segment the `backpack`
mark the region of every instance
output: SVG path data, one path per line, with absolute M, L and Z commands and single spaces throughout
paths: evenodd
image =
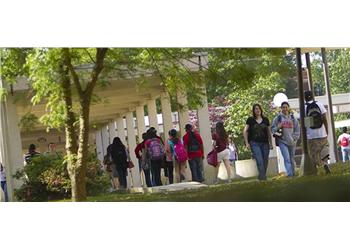
M 344 147 L 348 147 L 349 145 L 349 138 L 345 136 L 343 136 L 341 142 L 341 146 Z
M 196 152 L 200 150 L 200 144 L 196 136 L 195 137 L 195 133 L 191 131 L 190 133 L 189 131 L 189 138 L 187 148 L 188 148 L 188 152 Z
M 173 144 L 175 159 L 180 163 L 185 162 L 188 158 L 188 156 L 183 144 L 182 144 L 180 140 L 178 140 L 177 143 L 172 142 Z
M 165 154 L 163 145 L 161 143 L 158 138 L 153 138 L 152 140 L 151 138 L 150 144 L 148 148 L 148 152 L 151 160 L 161 160 L 163 159 Z
M 313 103 L 307 103 L 306 114 L 306 116 L 311 118 L 311 123 L 310 128 L 313 129 L 317 129 L 322 127 L 323 123 L 322 115 L 321 110 L 317 104 L 316 101 L 311 102 Z

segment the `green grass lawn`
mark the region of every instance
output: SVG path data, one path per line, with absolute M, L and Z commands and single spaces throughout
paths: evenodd
M 350 164 L 340 164 L 333 165 L 331 175 L 324 175 L 323 169 L 319 169 L 319 174 L 316 176 L 309 176 L 290 178 L 285 177 L 277 179 L 271 179 L 267 181 L 261 182 L 253 179 L 236 181 L 232 183 L 212 186 L 196 190 L 189 190 L 165 193 L 149 194 L 119 194 L 115 193 L 91 197 L 87 200 L 93 202 L 93 201 L 114 202 L 125 201 L 129 202 L 134 201 L 141 202 L 158 201 L 165 202 L 169 201 L 172 202 L 176 201 L 183 202 L 212 202 L 241 201 L 247 201 L 251 202 L 258 201 L 281 201 L 285 202 L 310 201 L 323 201 L 327 202 L 344 201 L 350 201 Z

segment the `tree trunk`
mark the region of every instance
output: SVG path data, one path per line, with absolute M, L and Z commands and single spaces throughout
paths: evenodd
M 66 125 L 67 150 L 68 160 L 68 171 L 71 179 L 72 197 L 72 201 L 85 201 L 87 197 L 86 186 L 86 172 L 88 156 L 89 134 L 89 126 L 90 102 L 94 87 L 95 87 L 99 76 L 103 68 L 103 63 L 107 50 L 104 48 L 97 49 L 96 56 L 96 62 L 93 70 L 91 74 L 91 79 L 85 90 L 82 89 L 78 75 L 77 75 L 71 62 L 70 50 L 66 48 L 63 49 L 64 60 L 65 64 L 73 77 L 73 82 L 77 89 L 79 95 L 80 103 L 79 130 L 79 140 L 78 147 L 74 125 L 74 113 L 68 109 L 68 117 Z M 67 96 L 65 96 L 67 107 L 72 107 L 72 98 L 70 89 L 71 85 L 69 81 L 69 87 L 67 84 Z
M 75 168 L 77 172 L 74 180 L 75 182 L 75 187 L 73 191 L 73 179 L 72 182 L 72 201 L 85 201 L 87 197 L 86 186 L 86 178 L 87 163 L 89 151 L 88 152 L 89 138 L 89 124 L 90 102 L 89 97 L 85 97 L 81 102 L 81 114 L 79 118 L 79 145 L 78 149 L 77 160 Z

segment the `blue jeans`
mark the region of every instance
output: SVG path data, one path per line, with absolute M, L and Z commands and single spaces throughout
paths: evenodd
M 139 163 L 139 167 L 140 175 L 143 170 L 145 177 L 145 179 L 147 187 L 152 187 L 153 185 L 152 186 L 151 176 L 151 172 L 150 168 L 146 169 L 144 169 L 140 166 L 143 166 L 141 165 L 142 161 L 141 159 L 138 159 Z
M 267 143 L 262 143 L 251 141 L 250 144 L 254 159 L 256 160 L 258 170 L 259 174 L 258 179 L 261 180 L 266 180 L 266 173 L 268 165 L 269 149 L 269 144 Z
M 7 187 L 6 181 L 1 181 L 1 187 L 4 193 L 5 197 L 5 202 L 8 202 L 9 200 L 8 196 Z
M 294 163 L 295 149 L 297 147 L 287 145 L 281 142 L 279 142 L 279 146 L 283 157 L 284 159 L 284 164 L 287 172 L 287 176 L 291 177 L 295 175 L 295 167 Z
M 344 147 L 341 148 L 342 154 L 343 162 L 350 161 L 350 148 L 342 148 Z
M 191 172 L 192 177 L 192 181 L 201 182 L 205 181 L 204 180 L 202 173 L 203 169 L 203 159 L 199 157 L 197 158 L 193 158 L 195 159 L 188 160 Z

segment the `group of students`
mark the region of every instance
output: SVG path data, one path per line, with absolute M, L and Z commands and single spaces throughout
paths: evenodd
M 280 148 L 284 161 L 287 176 L 291 177 L 295 176 L 295 151 L 297 143 L 300 137 L 300 128 L 298 120 L 294 116 L 287 101 L 281 104 L 281 110 L 270 125 L 269 119 L 263 115 L 263 110 L 259 104 L 253 105 L 252 116 L 247 119 L 244 131 L 244 138 L 246 147 L 250 149 L 256 161 L 259 174 L 258 177 L 259 180 L 266 180 L 266 173 L 268 165 L 269 153 L 272 148 L 272 136 L 276 141 L 276 145 Z M 315 101 L 311 91 L 305 91 L 305 117 L 310 120 L 306 129 L 308 145 L 308 151 L 313 164 L 324 168 L 327 175 L 331 172 L 328 164 L 329 156 L 329 146 L 327 138 L 328 132 L 328 125 L 325 106 L 320 102 Z
M 152 127 L 142 134 L 142 140 L 136 147 L 134 152 L 138 160 L 139 172 L 144 174 L 147 187 L 158 186 L 163 185 L 161 177 L 161 171 L 164 170 L 164 174 L 167 178 L 169 184 L 173 184 L 175 179 L 177 183 L 185 181 L 194 181 L 202 183 L 205 179 L 203 166 L 204 154 L 203 141 L 201 136 L 190 123 L 185 125 L 185 135 L 181 138 L 178 131 L 174 129 L 168 130 L 168 137 L 164 142 L 161 137 L 157 135 L 157 131 Z M 130 159 L 130 155 L 126 147 L 124 146 L 119 137 L 115 137 L 112 144 L 108 146 L 106 155 L 104 158 L 104 164 L 112 179 L 113 189 L 124 189 L 128 186 L 126 181 Z M 224 162 L 230 181 L 232 174 L 230 163 L 238 158 L 234 145 L 229 143 L 229 138 L 222 122 L 216 123 L 216 129 L 212 136 L 213 142 L 213 146 L 216 150 L 218 154 L 218 162 Z M 190 179 L 186 179 L 186 172 L 187 162 L 190 168 L 191 174 Z
M 152 127 L 142 134 L 142 141 L 136 147 L 134 151 L 137 159 L 138 159 L 139 171 L 144 174 L 147 187 L 158 186 L 163 185 L 161 178 L 161 170 L 164 169 L 164 174 L 168 179 L 170 185 L 174 182 L 174 170 L 177 183 L 186 180 L 185 170 L 188 160 L 191 171 L 193 181 L 204 182 L 203 159 L 204 154 L 203 147 L 203 142 L 201 136 L 193 130 L 191 125 L 187 124 L 185 128 L 187 132 L 181 140 L 178 133 L 174 128 L 168 132 L 168 139 L 164 141 L 157 133 L 156 129 Z M 126 180 L 130 159 L 130 155 L 126 147 L 121 141 L 119 137 L 115 137 L 112 144 L 107 147 L 107 154 L 104 159 L 104 163 L 113 180 L 113 189 L 124 189 L 128 186 Z

